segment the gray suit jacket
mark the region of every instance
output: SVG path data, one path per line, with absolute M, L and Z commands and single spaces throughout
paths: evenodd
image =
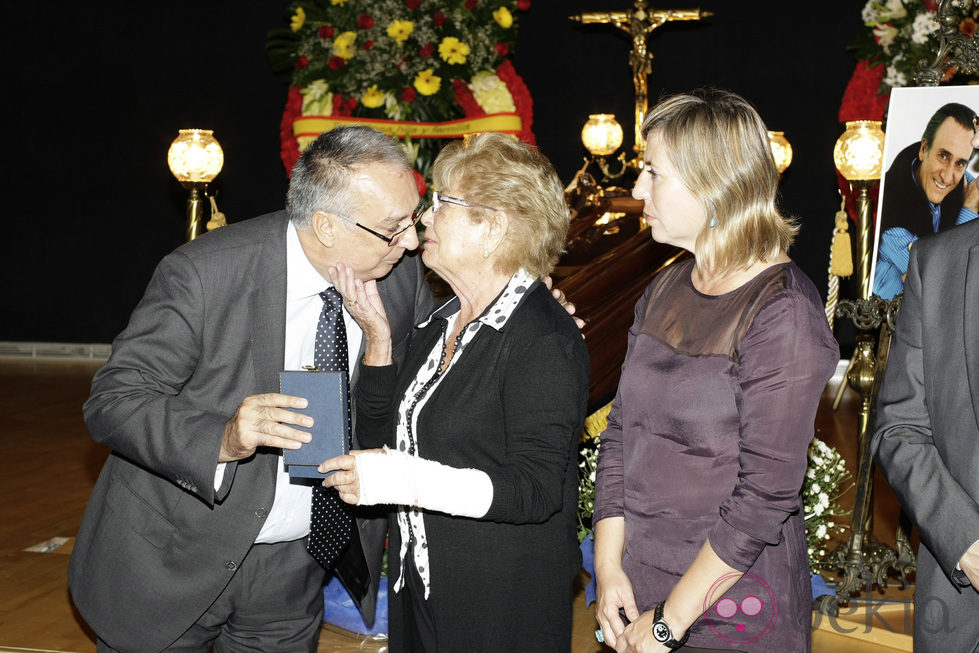
M 258 534 L 273 500 L 279 450 L 261 449 L 252 457 L 227 465 L 222 486 L 215 492 L 214 475 L 225 424 L 247 395 L 277 391 L 284 358 L 287 216 L 281 211 L 217 230 L 184 245 L 162 260 L 126 328 L 115 341 L 110 359 L 94 378 L 92 393 L 83 410 L 92 437 L 112 448 L 87 507 L 69 567 L 69 583 L 75 604 L 93 629 L 115 649 L 162 650 L 196 621 L 226 586 Z M 414 325 L 430 314 L 433 303 L 417 256 L 406 256 L 378 286 L 391 320 L 395 362 L 403 360 Z M 369 622 L 373 617 L 386 522 L 384 517 L 358 519 L 358 535 L 341 564 Z
M 878 422 L 872 445 L 879 466 L 921 535 L 916 585 L 915 652 L 979 650 L 979 595 L 956 566 L 963 553 L 979 538 L 979 220 L 918 241 L 912 249 L 903 302 L 878 399 Z

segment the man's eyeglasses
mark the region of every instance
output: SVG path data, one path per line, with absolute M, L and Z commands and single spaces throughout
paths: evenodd
M 438 213 L 442 203 L 454 204 L 459 206 L 468 207 L 478 207 L 483 208 L 494 211 L 498 209 L 486 205 L 468 202 L 466 200 L 445 195 L 439 192 L 435 191 L 432 196 L 432 209 L 433 213 Z
M 412 215 L 408 224 L 397 231 L 389 235 L 385 235 L 363 225 L 353 219 L 341 214 L 334 214 L 342 219 L 386 242 L 390 248 L 394 246 L 401 240 L 401 236 L 416 225 L 422 214 L 419 210 Z

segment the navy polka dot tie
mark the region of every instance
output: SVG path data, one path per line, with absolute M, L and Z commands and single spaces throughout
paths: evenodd
M 351 540 L 354 521 L 349 508 L 339 497 L 336 490 L 318 485 L 313 487 L 310 531 L 307 547 L 315 559 L 326 569 L 331 569 Z M 314 358 L 314 364 L 320 371 L 348 371 L 348 347 L 342 312 L 342 298 L 336 289 L 331 287 L 321 293 L 324 304 L 317 327 Z

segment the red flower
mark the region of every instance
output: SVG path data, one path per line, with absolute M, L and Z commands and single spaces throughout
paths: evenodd
M 414 102 L 417 97 L 417 92 L 414 88 L 409 86 L 404 89 L 401 94 L 401 98 L 409 103 Z
M 839 112 L 839 121 L 844 122 L 858 120 L 882 120 L 890 95 L 878 95 L 885 68 L 882 64 L 869 67 L 867 61 L 859 61 L 844 93 Z
M 975 35 L 979 26 L 976 21 L 971 18 L 966 18 L 960 25 L 961 32 L 965 35 L 971 37 Z
M 518 0 L 517 4 L 517 8 L 522 11 L 526 11 L 529 10 L 531 4 L 530 0 Z
M 331 56 L 328 62 L 328 67 L 333 70 L 339 70 L 345 65 L 345 60 L 341 57 L 335 56 Z
M 427 58 L 432 56 L 435 50 L 435 44 L 427 44 L 421 48 L 419 53 L 422 58 Z
M 329 26 L 321 26 L 318 31 L 318 34 L 321 39 L 326 39 L 334 37 L 334 28 Z
M 924 4 L 927 10 L 933 12 L 937 12 L 939 3 L 938 0 L 924 0 Z
M 301 69 L 309 65 L 310 61 L 306 56 L 302 55 L 298 57 L 295 65 L 296 69 Z
M 446 20 L 446 16 L 442 12 L 438 12 L 433 15 L 433 23 L 435 27 L 442 27 Z
M 497 76 L 505 83 L 513 98 L 517 113 L 520 117 L 522 122 L 522 128 L 518 138 L 522 141 L 531 145 L 536 145 L 536 140 L 532 131 L 533 117 L 533 101 L 529 90 L 524 81 L 515 70 L 510 60 L 506 60 L 496 69 Z
M 357 22 L 357 28 L 365 30 L 369 29 L 373 26 L 374 22 L 373 18 L 369 14 L 363 13 L 359 18 Z
M 345 97 L 341 94 L 338 93 L 333 95 L 333 115 L 342 116 L 350 116 L 352 112 L 356 107 L 358 102 L 355 97 Z
M 500 57 L 506 57 L 509 51 L 509 45 L 505 43 L 495 43 L 494 48 Z
M 472 117 L 485 115 L 485 110 L 480 106 L 466 83 L 457 78 L 453 82 L 453 90 L 456 101 L 462 109 L 466 117 Z
M 466 8 L 470 10 L 470 11 L 474 10 L 474 9 L 478 3 L 478 0 L 466 0 L 465 4 Z
M 420 0 L 405 0 L 405 5 L 406 3 L 407 8 L 413 10 L 418 8 L 420 4 Z
M 413 168 L 412 171 L 416 184 L 416 186 L 419 196 L 424 197 L 427 189 L 427 185 L 425 179 L 417 170 Z
M 287 100 L 280 125 L 280 139 L 281 145 L 280 154 L 287 176 L 291 175 L 292 169 L 300 155 L 297 140 L 293 130 L 293 124 L 296 118 L 301 117 L 302 97 L 297 87 L 290 87 L 288 93 Z
M 370 40 L 368 40 L 361 45 L 361 48 L 366 51 L 367 51 L 371 50 L 374 46 L 375 45 L 374 41 Z

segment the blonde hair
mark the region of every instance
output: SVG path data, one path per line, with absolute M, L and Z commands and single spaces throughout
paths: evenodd
M 432 166 L 433 184 L 436 189 L 450 189 L 467 201 L 504 211 L 509 218 L 508 229 L 494 268 L 502 274 L 513 274 L 521 267 L 537 278 L 549 275 L 564 249 L 570 215 L 561 181 L 549 160 L 535 148 L 505 134 L 488 132 L 472 135 L 461 141 L 453 141 L 443 148 Z M 470 219 L 478 223 L 490 217 L 491 211 L 474 207 L 470 211 Z
M 782 215 L 776 206 L 778 177 L 765 125 L 755 109 L 739 95 L 718 89 L 699 89 L 690 93 L 674 95 L 661 100 L 647 114 L 641 129 L 644 138 L 654 131 L 661 136 L 671 162 L 690 191 L 704 207 L 707 220 L 695 243 L 696 266 L 715 274 L 721 274 L 748 267 L 756 262 L 770 260 L 780 253 L 786 253 L 798 231 L 795 221 Z

